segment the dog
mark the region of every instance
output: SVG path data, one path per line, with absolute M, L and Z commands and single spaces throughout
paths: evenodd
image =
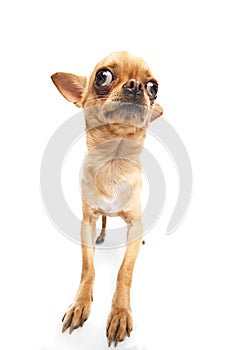
M 89 316 L 91 306 L 95 271 L 94 266 L 94 250 L 95 244 L 100 244 L 105 240 L 106 216 L 119 216 L 127 223 L 127 243 L 124 258 L 119 270 L 110 313 L 107 321 L 106 332 L 109 348 L 112 343 L 116 345 L 130 335 L 133 327 L 133 322 L 130 303 L 130 291 L 134 266 L 142 242 L 143 230 L 141 215 L 140 197 L 142 186 L 142 170 L 140 164 L 140 156 L 146 135 L 146 130 L 150 122 L 162 115 L 163 111 L 161 106 L 155 102 L 158 90 L 158 84 L 145 61 L 122 50 L 111 54 L 98 63 L 89 78 L 68 73 L 56 73 L 51 77 L 53 82 L 61 94 L 68 100 L 84 111 L 86 127 L 87 154 L 85 158 L 82 185 L 82 203 L 83 217 L 81 227 L 82 271 L 80 285 L 76 297 L 63 318 L 63 332 L 69 329 L 70 334 L 75 329 L 82 326 Z M 96 241 L 96 222 L 102 215 L 102 231 Z

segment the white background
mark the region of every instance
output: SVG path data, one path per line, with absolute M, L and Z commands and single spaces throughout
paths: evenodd
M 64 100 L 50 81 L 50 75 L 57 71 L 67 71 L 82 75 L 90 73 L 94 65 L 106 55 L 116 50 L 125 50 L 145 58 L 160 83 L 159 102 L 164 106 L 164 117 L 174 126 L 186 145 L 192 162 L 194 178 L 193 198 L 188 214 L 180 227 L 170 236 L 164 235 L 170 212 L 165 210 L 164 215 L 155 230 L 146 236 L 146 245 L 141 249 L 135 270 L 132 293 L 132 307 L 134 318 L 134 330 L 130 339 L 119 345 L 119 349 L 138 350 L 232 349 L 233 305 L 232 271 L 233 267 L 232 184 L 233 115 L 232 102 L 233 61 L 232 46 L 232 15 L 230 1 L 185 0 L 141 1 L 21 1 L 2 2 L 0 10 L 1 60 L 0 71 L 1 107 L 1 193 L 1 227 L 0 264 L 1 268 L 0 345 L 1 349 L 47 350 L 106 349 L 105 324 L 109 311 L 117 273 L 124 250 L 96 251 L 96 277 L 91 316 L 83 328 L 72 335 L 61 334 L 61 318 L 74 297 L 80 278 L 80 248 L 57 232 L 45 213 L 40 196 L 39 181 L 40 163 L 45 146 L 56 128 L 76 112 L 75 107 Z M 174 171 L 174 186 L 169 179 L 167 204 L 171 206 L 169 199 L 169 189 L 178 186 Z M 80 164 L 72 164 L 75 171 Z

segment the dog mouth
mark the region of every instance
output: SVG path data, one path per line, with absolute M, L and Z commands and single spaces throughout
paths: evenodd
M 144 117 L 146 111 L 146 107 L 144 105 L 134 104 L 136 103 L 122 102 L 114 102 L 106 109 L 105 114 L 106 118 L 114 117 L 122 117 L 126 119 L 126 120 L 131 119 L 140 118 L 140 119 Z

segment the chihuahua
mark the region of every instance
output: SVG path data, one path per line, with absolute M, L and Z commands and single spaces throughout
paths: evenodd
M 86 126 L 87 153 L 84 163 L 82 186 L 82 199 L 83 217 L 81 227 L 82 259 L 82 271 L 80 285 L 76 297 L 63 318 L 63 332 L 69 328 L 70 334 L 75 329 L 83 325 L 90 313 L 95 272 L 94 267 L 94 246 L 103 242 L 105 238 L 106 222 L 106 216 L 119 216 L 127 223 L 127 243 L 124 258 L 118 273 L 115 292 L 113 297 L 111 310 L 107 321 L 106 332 L 109 348 L 113 342 L 116 346 L 128 336 L 133 328 L 133 324 L 130 303 L 130 291 L 134 266 L 142 240 L 143 232 L 140 198 L 142 185 L 142 171 L 139 158 L 141 153 L 146 135 L 146 130 L 150 122 L 162 115 L 163 111 L 161 106 L 155 102 L 158 90 L 158 84 L 145 61 L 126 52 L 114 52 L 97 64 L 89 79 L 69 73 L 56 73 L 51 77 L 53 82 L 64 97 L 78 107 L 83 108 Z M 100 215 L 102 218 L 102 230 L 100 235 L 96 240 L 96 223 Z

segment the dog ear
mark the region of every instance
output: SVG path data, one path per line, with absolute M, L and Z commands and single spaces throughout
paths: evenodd
M 83 76 L 77 76 L 73 74 L 59 72 L 52 75 L 51 78 L 53 82 L 61 94 L 69 101 L 75 103 L 77 107 L 81 107 L 81 103 L 83 95 L 83 93 L 85 89 L 87 81 L 87 78 Z
M 158 118 L 159 117 L 163 114 L 163 108 L 158 104 L 154 104 L 156 105 L 153 105 L 151 109 L 152 113 L 151 115 L 150 122 L 151 122 Z

